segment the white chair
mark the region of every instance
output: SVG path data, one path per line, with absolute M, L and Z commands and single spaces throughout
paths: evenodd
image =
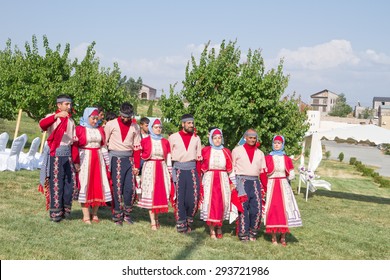
M 315 171 L 319 165 L 322 159 L 322 150 L 321 141 L 317 133 L 313 133 L 312 135 L 309 161 L 307 169 L 305 168 L 303 154 L 301 160 L 299 181 L 298 188 L 298 195 L 300 192 L 302 182 L 306 185 L 306 193 L 305 198 L 307 202 L 308 196 L 309 191 L 314 192 L 320 187 L 331 191 L 331 184 L 324 180 L 316 180 L 320 177 L 315 175 Z M 304 151 L 304 145 L 303 146 Z
M 49 153 L 49 149 L 47 141 L 45 141 L 42 153 L 37 152 L 35 155 L 36 164 L 35 168 L 37 169 L 41 169 L 42 165 L 43 165 L 43 161 L 45 157 L 46 156 L 44 155 Z
M 9 139 L 9 134 L 6 132 L 4 132 L 0 134 L 0 152 L 4 152 L 6 151 L 6 147 Z
M 21 152 L 19 160 L 19 165 L 20 169 L 34 170 L 37 169 L 38 164 L 38 160 L 35 157 L 36 154 L 39 148 L 40 144 L 41 141 L 39 137 L 36 137 L 32 142 L 28 153 L 25 153 Z
M 20 153 L 23 149 L 27 141 L 27 136 L 28 135 L 24 134 L 13 140 L 11 148 L 9 153 L 7 152 L 1 152 L 0 155 L 0 171 L 8 170 L 13 171 L 15 171 L 20 170 L 19 161 L 19 157 Z

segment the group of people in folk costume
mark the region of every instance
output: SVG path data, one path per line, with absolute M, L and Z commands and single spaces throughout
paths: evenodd
M 286 246 L 286 235 L 291 227 L 301 226 L 302 223 L 296 201 L 289 182 L 294 176 L 294 168 L 291 160 L 284 152 L 284 138 L 280 135 L 274 136 L 272 144 L 272 152 L 266 157 L 258 147 L 258 136 L 255 130 L 249 128 L 244 135 L 244 143 L 235 147 L 232 151 L 225 147 L 222 129 L 215 127 L 209 131 L 209 145 L 202 148 L 200 137 L 194 132 L 194 117 L 188 113 L 181 117 L 182 130 L 172 134 L 166 140 L 162 134 L 162 122 L 156 118 L 142 118 L 140 125 L 135 122 L 132 104 L 122 103 L 119 115 L 101 126 L 102 111 L 94 107 L 87 107 L 77 127 L 71 117 L 71 96 L 61 94 L 56 99 L 58 110 L 42 119 L 39 123 L 42 130 L 48 131 L 47 152 L 41 171 L 40 190 L 46 194 L 47 204 L 51 220 L 55 222 L 70 218 L 72 200 L 77 199 L 81 204 L 84 224 L 99 223 L 98 208 L 111 203 L 112 219 L 116 225 L 133 224 L 131 213 L 135 200 L 138 207 L 148 209 L 152 230 L 159 230 L 159 214 L 168 212 L 170 202 L 173 207 L 176 220 L 176 230 L 180 233 L 190 233 L 193 229 L 194 217 L 200 209 L 200 218 L 208 225 L 211 239 L 219 239 L 223 237 L 222 227 L 224 220 L 228 220 L 233 208 L 238 213 L 236 234 L 241 241 L 255 241 L 258 236 L 262 219 L 265 225 L 265 232 L 271 235 L 271 243 Z

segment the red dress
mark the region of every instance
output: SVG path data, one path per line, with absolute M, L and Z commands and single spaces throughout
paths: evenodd
M 202 156 L 203 160 L 201 166 L 203 176 L 202 177 L 202 181 L 204 197 L 201 207 L 200 218 L 205 221 L 209 225 L 218 226 L 222 226 L 223 220 L 229 220 L 231 194 L 230 187 L 231 182 L 228 176 L 228 173 L 232 172 L 232 159 L 230 150 L 226 148 L 219 150 L 213 149 L 209 146 L 202 148 Z
M 72 151 L 73 160 L 75 164 L 80 164 L 80 171 L 78 174 L 79 185 L 80 189 L 78 201 L 85 204 L 86 207 L 93 206 L 104 206 L 107 202 L 112 200 L 111 192 L 106 170 L 106 166 L 101 149 L 105 142 L 104 130 L 101 127 L 97 128 L 87 128 L 83 126 L 76 126 L 76 134 L 79 140 L 73 144 Z
M 170 152 L 170 146 L 168 140 L 164 138 L 160 140 L 155 140 L 150 137 L 141 139 L 141 158 L 145 161 L 142 168 L 141 187 L 141 193 L 139 197 L 138 206 L 142 208 L 148 209 L 155 213 L 161 213 L 168 212 L 168 203 L 172 185 L 166 161 Z
M 293 192 L 289 183 L 288 179 L 294 177 L 294 168 L 291 159 L 285 155 L 280 156 L 276 155 L 272 156 L 270 155 L 265 156 L 267 168 L 267 189 L 265 210 L 264 223 L 265 224 L 267 233 L 276 232 L 283 232 L 281 233 L 289 232 L 289 227 L 295 227 L 302 226 L 302 222 L 300 214 Z

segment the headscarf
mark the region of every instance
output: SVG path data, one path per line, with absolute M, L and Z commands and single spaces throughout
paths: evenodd
M 150 120 L 148 126 L 149 134 L 152 139 L 157 140 L 161 140 L 163 138 L 162 133 L 160 135 L 156 135 L 153 131 L 153 128 L 152 130 L 153 125 L 158 124 L 162 126 L 160 119 L 156 118 L 149 118 Z
M 84 109 L 83 117 L 80 118 L 80 125 L 84 127 L 90 128 L 94 128 L 98 127 L 98 124 L 96 122 L 95 126 L 91 126 L 88 119 L 92 115 L 98 115 L 98 109 L 94 107 L 88 107 Z
M 224 145 L 224 140 L 222 130 L 218 128 L 216 128 L 211 130 L 209 136 L 209 140 L 210 146 L 214 149 L 218 150 L 222 150 L 224 148 L 223 143 Z M 218 135 L 216 134 L 220 134 L 222 138 L 222 141 L 220 146 L 215 146 L 212 139 L 213 137 L 213 135 Z
M 274 155 L 285 155 L 284 148 L 285 141 L 284 137 L 280 135 L 277 135 L 273 137 L 272 146 L 273 151 L 269 154 L 273 156 Z M 275 150 L 274 147 L 274 141 L 275 141 L 278 140 L 282 142 L 282 146 L 280 150 Z

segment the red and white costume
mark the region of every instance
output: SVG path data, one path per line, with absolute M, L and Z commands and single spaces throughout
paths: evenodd
M 170 176 L 167 165 L 167 159 L 170 159 L 170 146 L 168 140 L 164 138 L 160 140 L 156 140 L 151 137 L 146 137 L 141 140 L 141 145 L 142 149 L 141 154 L 141 158 L 145 161 L 142 168 L 141 187 L 141 193 L 139 196 L 138 207 L 145 208 L 151 210 L 155 213 L 164 213 L 168 212 L 168 205 L 171 188 L 172 185 Z
M 201 220 L 205 220 L 208 225 L 218 226 L 222 226 L 222 222 L 229 219 L 230 205 L 231 194 L 230 187 L 230 180 L 228 174 L 232 172 L 232 159 L 230 150 L 226 148 L 220 149 L 221 150 L 214 149 L 210 146 L 202 148 L 202 156 L 203 160 L 201 166 L 203 175 L 202 180 L 204 194 L 204 198 L 202 203 L 200 215 Z
M 302 226 L 302 222 L 300 213 L 291 187 L 288 180 L 294 178 L 294 169 L 291 158 L 285 155 L 266 155 L 267 175 L 267 189 L 264 222 L 267 233 L 278 232 L 284 233 L 289 231 L 289 227 L 297 227 Z
M 73 162 L 76 164 L 80 164 L 80 171 L 78 175 L 80 185 L 80 189 L 78 201 L 85 204 L 86 207 L 103 206 L 107 202 L 112 200 L 109 183 L 107 175 L 105 162 L 103 157 L 101 148 L 105 143 L 105 135 L 102 127 L 94 128 L 90 128 L 82 126 L 76 126 L 76 133 L 78 141 L 74 143 L 72 151 Z

